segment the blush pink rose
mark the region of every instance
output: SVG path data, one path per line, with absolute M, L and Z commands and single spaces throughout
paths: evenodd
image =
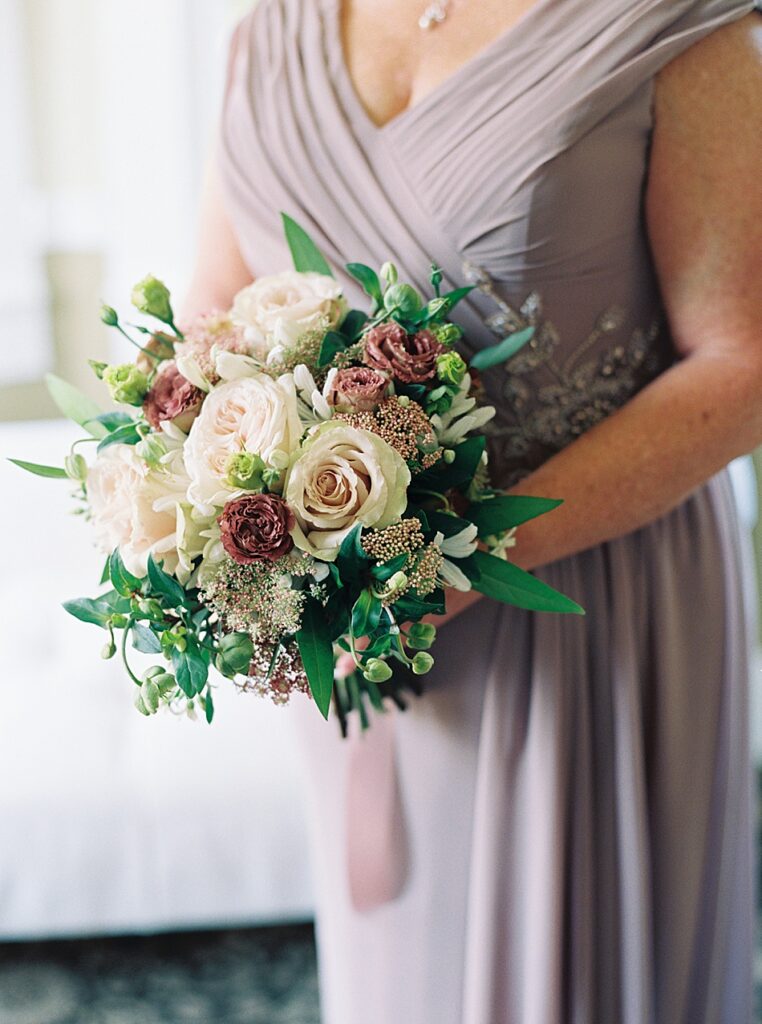
M 366 411 L 373 411 L 385 396 L 389 385 L 388 377 L 379 371 L 368 367 L 354 367 L 340 370 L 334 376 L 326 397 L 329 405 L 343 412 Z
M 221 532 L 221 541 L 226 552 L 236 562 L 246 564 L 266 560 L 274 561 L 288 553 L 294 545 L 290 532 L 295 527 L 295 517 L 284 500 L 275 494 L 250 494 L 228 502 L 218 520 Z
M 436 359 L 445 349 L 430 330 L 420 330 L 414 335 L 410 335 L 396 322 L 388 322 L 371 329 L 365 337 L 364 362 L 370 367 L 377 370 L 392 373 L 394 377 L 403 383 L 421 383 L 433 378 L 436 373 Z
M 173 362 L 165 364 L 157 374 L 143 404 L 143 412 L 150 425 L 155 429 L 160 429 L 162 422 L 171 421 L 184 431 L 188 431 L 200 408 L 205 394 L 184 377 Z

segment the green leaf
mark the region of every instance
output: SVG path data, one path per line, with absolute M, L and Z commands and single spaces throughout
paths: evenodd
M 298 646 L 312 695 L 320 712 L 324 718 L 328 718 L 334 681 L 334 667 L 333 648 L 329 629 L 322 610 L 317 602 L 311 600 L 305 606 L 302 618 L 302 627 L 296 635 Z
M 184 605 L 186 596 L 184 588 L 172 577 L 165 572 L 160 564 L 155 561 L 152 555 L 148 557 L 148 578 L 153 592 L 165 598 L 171 608 L 177 608 Z
M 419 486 L 430 490 L 443 491 L 468 485 L 473 478 L 486 447 L 486 436 L 476 435 L 466 439 L 454 448 L 455 458 L 452 464 L 447 464 L 441 461 L 431 468 L 413 478 L 410 489 L 414 493 Z
M 439 588 L 425 598 L 420 598 L 409 592 L 393 604 L 393 611 L 398 621 L 418 621 L 428 614 L 443 614 L 445 610 L 445 604 L 444 593 Z
M 340 327 L 341 334 L 350 341 L 354 341 L 358 338 L 369 318 L 365 311 L 353 309 L 348 312 L 344 318 Z
M 142 439 L 135 423 L 131 423 L 118 427 L 103 438 L 97 446 L 97 452 L 99 453 L 112 445 L 117 444 L 135 445 Z
M 475 286 L 471 285 L 457 288 L 443 295 L 442 298 L 446 299 L 448 304 L 447 307 L 448 312 L 450 311 L 472 291 L 473 291 Z
M 355 637 L 367 636 L 378 626 L 382 610 L 381 601 L 373 595 L 370 589 L 366 588 L 361 593 L 354 605 L 352 612 L 352 632 Z
M 429 525 L 431 530 L 441 532 L 446 539 L 459 533 L 464 529 L 471 525 L 468 519 L 463 519 L 457 516 L 438 511 L 433 511 L 428 514 Z
M 106 559 L 102 572 L 101 577 L 99 582 L 102 585 L 110 581 L 110 557 Z
M 383 293 L 380 281 L 376 272 L 369 267 L 361 263 L 348 263 L 345 268 L 349 274 L 359 282 L 365 293 L 379 305 L 383 304 Z
M 486 370 L 513 357 L 521 348 L 530 341 L 535 332 L 535 327 L 529 327 L 521 331 L 511 334 L 496 344 L 481 350 L 470 359 L 470 366 L 478 370 Z
M 326 333 L 321 344 L 318 360 L 318 367 L 323 367 L 329 364 L 338 353 L 344 351 L 347 345 L 347 340 L 343 335 L 335 331 L 330 331 Z
M 294 268 L 297 272 L 304 273 L 312 272 L 329 276 L 334 276 L 331 268 L 323 255 L 305 230 L 286 214 L 282 212 L 281 216 L 285 235 L 291 254 Z
M 584 615 L 584 610 L 575 602 L 534 576 L 515 565 L 496 556 L 477 551 L 471 556 L 479 574 L 479 578 L 472 581 L 474 589 L 487 596 L 511 605 L 529 610 Z
M 98 405 L 76 388 L 61 378 L 53 374 L 47 374 L 45 380 L 51 397 L 63 415 L 83 427 L 92 437 L 99 438 L 104 436 L 107 432 L 106 427 L 97 421 L 102 412 Z
M 208 679 L 209 667 L 208 652 L 204 649 L 198 647 L 192 638 L 188 636 L 186 650 L 180 651 L 175 648 L 172 652 L 172 663 L 178 684 L 185 695 L 191 700 L 194 696 L 200 695 Z
M 211 688 L 208 686 L 203 699 L 204 701 L 204 705 L 205 717 L 208 724 L 212 723 L 214 715 L 214 706 Z
M 7 460 L 20 468 L 30 473 L 41 477 L 53 479 L 67 479 L 68 476 L 64 468 L 52 467 L 11 458 Z
M 112 608 L 99 599 L 79 598 L 64 602 L 63 607 L 71 615 L 83 622 L 97 625 L 105 628 L 113 613 Z
M 118 411 L 114 411 L 101 414 L 94 419 L 103 425 L 107 431 L 111 432 L 124 425 L 132 424 L 133 420 L 129 413 Z
M 503 495 L 470 504 L 465 516 L 478 527 L 480 537 L 494 536 L 549 512 L 564 503 L 560 500 L 536 497 L 512 495 Z
M 403 552 L 386 562 L 377 564 L 371 569 L 371 576 L 381 582 L 386 582 L 397 572 L 404 568 L 408 559 L 408 554 Z
M 112 553 L 109 559 L 109 576 L 112 584 L 117 593 L 124 597 L 129 597 L 140 589 L 142 581 L 127 571 L 117 548 Z
M 161 643 L 151 629 L 138 623 L 133 623 L 131 628 L 132 630 L 132 643 L 134 648 L 139 651 L 148 654 L 157 654 L 161 653 L 162 649 Z

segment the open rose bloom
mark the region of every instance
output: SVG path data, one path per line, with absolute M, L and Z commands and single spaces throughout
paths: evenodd
M 448 589 L 475 589 L 489 597 L 538 611 L 580 613 L 579 606 L 505 559 L 521 523 L 551 510 L 559 502 L 499 495 L 490 487 L 484 427 L 495 411 L 480 402 L 468 365 L 455 349 L 462 331 L 448 318 L 469 289 L 441 293 L 442 273 L 434 266 L 428 302 L 386 266 L 386 279 L 357 263 L 347 267 L 371 297 L 368 310 L 349 310 L 339 280 L 299 225 L 283 217 L 297 268 L 261 278 L 238 294 L 230 310 L 214 311 L 178 328 L 166 286 L 148 276 L 133 291 L 133 302 L 152 324 L 133 340 L 140 351 L 134 364 L 91 364 L 124 407 L 99 414 L 69 386 L 54 380 L 53 396 L 98 442 L 89 463 L 77 445 L 59 468 L 17 463 L 33 473 L 73 480 L 97 545 L 107 557 L 105 592 L 66 603 L 71 614 L 106 631 L 105 658 L 120 652 L 133 685 L 136 709 L 149 716 L 165 706 L 213 717 L 215 674 L 285 704 L 292 693 L 309 695 L 325 718 L 333 711 L 345 732 L 348 714 L 357 711 L 366 727 L 371 709 L 382 714 L 390 701 L 404 707 L 403 691 L 432 668 L 435 627 L 425 619 L 443 613 Z M 141 676 L 129 661 L 132 646 L 159 659 Z M 498 345 L 475 356 L 473 367 L 484 370 L 499 360 Z M 115 309 L 103 307 L 102 320 L 125 333 Z M 116 644 L 119 630 L 130 643 Z M 516 343 L 529 341 L 531 328 Z

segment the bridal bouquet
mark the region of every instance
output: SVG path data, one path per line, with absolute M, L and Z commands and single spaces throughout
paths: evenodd
M 119 409 L 104 412 L 60 378 L 48 378 L 53 399 L 88 435 L 76 442 L 61 469 L 12 460 L 36 475 L 72 480 L 98 546 L 108 555 L 99 596 L 66 602 L 70 614 L 105 631 L 104 659 L 119 653 L 135 688 L 135 707 L 150 716 L 162 706 L 214 716 L 211 667 L 243 688 L 286 702 L 294 691 L 309 693 L 325 718 L 333 704 L 343 730 L 353 709 L 367 726 L 369 704 L 383 711 L 385 696 L 404 706 L 403 690 L 431 669 L 436 628 L 426 619 L 444 612 L 447 589 L 474 590 L 504 602 L 537 611 L 582 612 L 578 605 L 506 560 L 516 526 L 559 505 L 559 501 L 502 495 L 490 487 L 483 429 L 495 410 L 479 402 L 478 381 L 457 349 L 462 331 L 447 318 L 470 288 L 441 293 L 442 271 L 431 267 L 432 296 L 426 300 L 387 263 L 379 273 L 359 263 L 346 266 L 369 298 L 369 312 L 349 309 L 327 263 L 305 232 L 287 216 L 282 218 L 295 269 L 259 279 L 236 296 L 232 309 L 177 326 L 166 286 L 149 276 L 133 289 L 132 304 L 158 326 L 125 325 L 110 306 L 101 317 L 139 349 L 134 363 L 90 363 Z M 470 368 L 483 369 L 512 355 L 531 338 L 531 328 L 477 354 Z M 130 664 L 129 646 L 160 660 L 139 676 Z M 88 444 L 96 449 L 90 462 L 83 453 Z

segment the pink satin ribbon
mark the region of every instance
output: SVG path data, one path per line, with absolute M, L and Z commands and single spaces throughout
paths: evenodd
M 407 851 L 401 795 L 396 762 L 396 708 L 383 715 L 375 715 L 370 729 L 363 733 L 358 728 L 350 734 L 346 799 L 347 861 L 351 903 L 357 911 L 367 912 L 396 898 L 403 890 L 407 869 Z

